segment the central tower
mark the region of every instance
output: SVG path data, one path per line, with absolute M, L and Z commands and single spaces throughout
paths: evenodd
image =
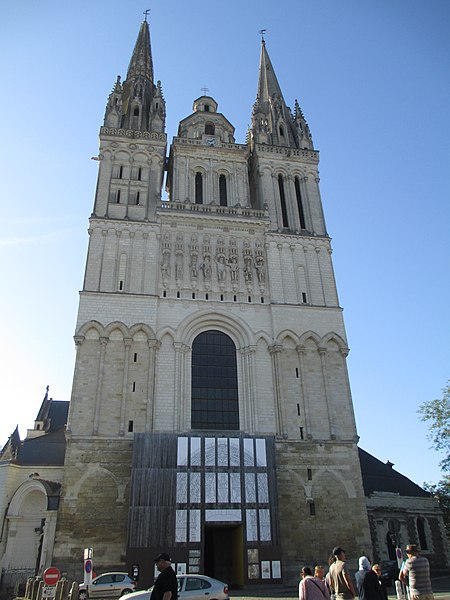
M 358 455 L 356 430 L 346 364 L 347 342 L 338 299 L 319 188 L 318 153 L 297 100 L 293 115 L 285 102 L 263 40 L 257 94 L 246 144 L 235 143 L 234 129 L 211 96 L 195 99 L 192 113 L 181 121 L 166 162 L 165 105 L 160 82 L 154 83 L 148 22 L 142 23 L 125 82 L 118 78 L 108 100 L 100 141 L 98 185 L 89 230 L 90 240 L 75 335 L 77 353 L 67 434 L 65 473 L 55 549 L 55 562 L 71 574 L 85 547 L 93 547 L 97 571 L 141 564 L 141 582 L 150 583 L 154 574 L 147 569 L 156 552 L 169 550 L 180 570 L 206 573 L 235 585 L 296 580 L 299 562 L 325 561 L 336 541 L 355 553 L 369 550 L 370 540 Z M 165 169 L 168 201 L 160 200 Z

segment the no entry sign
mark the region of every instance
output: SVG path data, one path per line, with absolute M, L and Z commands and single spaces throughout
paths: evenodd
M 59 569 L 55 567 L 50 567 L 45 570 L 43 575 L 44 583 L 48 585 L 52 586 L 56 585 L 59 580 L 61 576 Z

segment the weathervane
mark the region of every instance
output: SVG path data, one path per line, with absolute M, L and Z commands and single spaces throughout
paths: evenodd
M 264 36 L 267 30 L 268 29 L 262 29 L 258 31 L 261 36 L 261 41 L 265 41 Z
M 148 13 L 149 13 L 151 9 L 147 9 L 142 13 L 146 16 L 145 17 L 144 19 L 146 23 L 147 21 Z
M 208 91 L 209 93 L 209 88 L 208 88 L 205 86 L 204 85 L 201 89 L 201 90 L 205 96 L 206 94 L 207 96 Z

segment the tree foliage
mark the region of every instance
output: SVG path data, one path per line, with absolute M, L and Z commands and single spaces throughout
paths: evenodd
M 436 484 L 424 484 L 424 489 L 429 492 L 434 497 L 438 500 L 440 507 L 443 513 L 443 517 L 446 528 L 448 533 L 450 534 L 450 476 L 446 475 L 445 477 Z
M 421 416 L 421 420 L 430 422 L 430 433 L 428 437 L 432 442 L 434 447 L 437 451 L 444 452 L 444 459 L 439 463 L 441 468 L 445 472 L 450 471 L 450 379 L 443 391 L 442 398 L 425 402 L 419 408 L 418 412 Z M 450 483 L 446 477 L 447 483 L 447 492 L 450 493 Z

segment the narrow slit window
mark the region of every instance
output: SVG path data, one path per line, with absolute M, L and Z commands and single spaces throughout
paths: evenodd
M 123 291 L 123 282 L 121 279 L 119 282 L 119 291 Z
M 265 302 L 264 297 L 261 297 L 260 301 L 262 302 L 260 303 L 264 303 Z
M 192 294 L 192 299 L 195 299 L 196 296 L 194 291 Z
M 133 358 L 134 362 L 135 364 L 137 361 L 137 355 L 138 357 L 137 353 L 134 353 L 134 360 Z
M 197 172 L 195 176 L 195 203 L 198 204 L 203 204 L 203 180 L 202 173 L 198 172 Z
M 233 297 L 233 301 L 236 302 L 237 301 L 237 297 L 235 294 Z
M 296 373 L 296 378 L 299 378 L 299 371 L 298 367 L 295 369 Z
M 138 180 L 140 181 L 142 178 L 142 169 L 143 168 L 139 167 L 138 172 Z
M 223 301 L 224 300 L 224 296 L 222 293 L 220 296 L 220 301 Z
M 180 293 L 181 292 L 177 291 L 177 298 L 180 298 Z
M 297 413 L 299 417 L 301 414 L 300 408 L 300 404 L 298 402 L 297 405 Z
M 123 177 L 123 166 L 120 166 L 119 171 L 119 178 L 122 179 Z
M 312 470 L 313 469 L 309 468 L 307 470 L 307 477 L 310 482 L 312 479 Z
M 165 289 L 163 292 L 163 297 L 165 298 L 167 295 L 167 293 Z
M 304 438 L 304 429 L 303 427 L 299 427 L 300 439 L 303 440 Z
M 294 181 L 296 196 L 298 212 L 300 223 L 301 229 L 306 229 L 306 224 L 302 199 L 300 185 L 300 181 L 298 177 L 295 177 L 295 181 Z
M 316 515 L 315 504 L 314 502 L 310 502 L 309 505 L 310 512 L 310 516 L 314 516 Z
M 227 184 L 225 175 L 221 174 L 219 177 L 219 190 L 220 206 L 226 207 L 227 205 Z
M 136 194 L 136 205 L 139 205 L 140 203 L 140 194 L 139 190 Z
M 129 420 L 128 425 L 128 432 L 133 432 L 133 424 L 134 426 L 133 420 Z
M 209 295 L 207 292 L 205 295 L 205 299 L 208 300 L 209 299 Z
M 121 189 L 117 190 L 116 199 L 116 203 L 119 204 L 120 202 L 121 194 L 121 190 L 119 190 Z
M 286 200 L 284 186 L 283 178 L 281 173 L 278 178 L 279 191 L 282 216 L 282 223 L 284 229 L 289 227 L 287 211 Z
M 135 392 L 136 390 L 136 382 L 134 381 L 132 385 L 132 391 Z
M 251 296 L 248 296 L 248 302 L 251 303 Z
M 305 292 L 302 292 L 302 301 L 303 303 L 307 303 L 307 296 Z

